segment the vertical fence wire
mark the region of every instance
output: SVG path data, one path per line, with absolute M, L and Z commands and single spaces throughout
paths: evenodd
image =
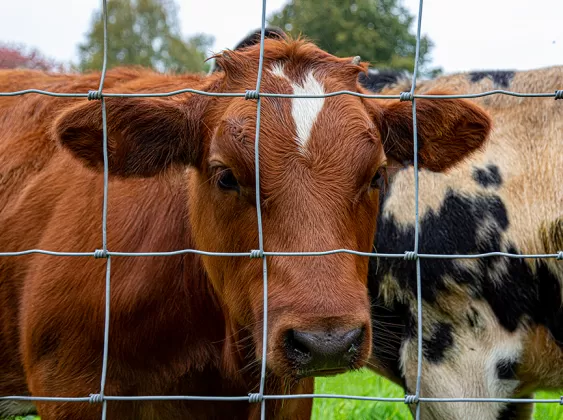
M 417 257 L 419 248 L 419 200 L 418 157 L 418 136 L 417 127 L 416 100 L 414 96 L 416 85 L 419 62 L 419 57 L 421 37 L 422 12 L 423 8 L 423 0 L 420 0 L 418 12 L 416 42 L 415 58 L 411 89 L 409 95 L 412 102 L 413 134 L 413 154 L 414 172 L 415 194 L 415 218 L 414 247 L 413 256 L 415 257 L 416 271 L 417 297 L 417 370 L 416 387 L 414 400 L 416 404 L 415 419 L 420 420 L 421 408 L 420 396 L 422 369 L 423 320 L 422 307 L 422 289 L 421 268 L 420 259 Z
M 266 401 L 264 395 L 266 376 L 267 354 L 268 309 L 268 275 L 267 258 L 264 254 L 263 227 L 262 220 L 260 182 L 260 170 L 259 147 L 260 134 L 261 112 L 261 105 L 260 90 L 262 77 L 264 56 L 264 45 L 266 13 L 266 0 L 262 0 L 260 47 L 259 63 L 255 94 L 257 105 L 256 129 L 255 138 L 255 181 L 257 222 L 258 226 L 259 254 L 262 260 L 263 282 L 263 323 L 262 346 L 262 357 L 258 401 L 260 401 L 260 415 L 262 420 L 266 419 Z
M 103 96 L 103 88 L 107 67 L 107 56 L 108 44 L 107 23 L 108 19 L 107 6 L 107 0 L 102 0 L 103 41 L 103 62 L 98 94 L 101 100 L 103 141 L 103 192 L 102 215 L 102 254 L 106 259 L 105 294 L 104 340 L 103 347 L 102 371 L 100 383 L 100 396 L 102 400 L 102 420 L 106 420 L 107 414 L 107 401 L 104 397 L 108 366 L 109 350 L 110 307 L 111 297 L 111 256 L 107 255 L 107 224 L 108 202 L 109 176 L 108 141 L 107 124 L 107 112 L 105 99 Z
M 414 68 L 410 92 L 404 92 L 399 95 L 370 95 L 347 91 L 341 91 L 320 95 L 301 95 L 260 92 L 263 71 L 267 0 L 262 0 L 260 35 L 260 53 L 255 91 L 243 93 L 212 93 L 188 89 L 181 89 L 173 92 L 124 94 L 118 93 L 103 94 L 103 89 L 107 69 L 108 47 L 108 36 L 107 25 L 108 19 L 107 0 L 102 0 L 103 40 L 103 61 L 98 90 L 85 93 L 57 93 L 33 89 L 28 89 L 16 92 L 0 92 L 0 97 L 22 95 L 34 93 L 51 96 L 96 99 L 101 101 L 103 135 L 103 164 L 102 249 L 87 253 L 69 252 L 57 252 L 36 249 L 11 252 L 0 252 L 0 256 L 12 256 L 36 253 L 59 256 L 92 256 L 96 258 L 106 258 L 105 287 L 105 309 L 103 355 L 99 394 L 92 394 L 88 397 L 65 398 L 55 397 L 0 396 L 0 401 L 10 400 L 21 401 L 65 401 L 102 403 L 102 420 L 107 418 L 107 401 L 184 400 L 217 401 L 247 401 L 251 403 L 260 402 L 260 419 L 266 419 L 266 400 L 302 398 L 335 398 L 416 404 L 415 419 L 420 420 L 422 402 L 443 402 L 562 403 L 562 399 L 473 398 L 422 398 L 421 393 L 423 343 L 421 258 L 469 259 L 502 256 L 510 258 L 555 258 L 563 261 L 563 250 L 553 254 L 515 254 L 500 252 L 472 255 L 419 254 L 419 209 L 418 142 L 416 98 L 434 99 L 475 98 L 495 94 L 500 94 L 521 97 L 552 97 L 563 100 L 563 90 L 557 90 L 553 93 L 522 93 L 498 90 L 473 94 L 451 95 L 415 95 L 419 63 L 423 1 L 419 0 Z M 264 245 L 260 189 L 260 158 L 259 154 L 261 114 L 261 97 L 295 98 L 325 98 L 345 94 L 367 98 L 412 100 L 415 203 L 415 227 L 413 251 L 407 251 L 403 254 L 366 253 L 345 249 L 311 252 L 288 252 L 264 251 Z M 259 248 L 250 252 L 222 253 L 190 249 L 167 252 L 111 252 L 107 245 L 107 228 L 109 167 L 106 97 L 159 97 L 175 95 L 185 92 L 218 97 L 242 97 L 256 100 L 255 169 L 256 207 Z M 109 348 L 111 265 L 111 256 L 171 256 L 185 253 L 205 255 L 258 258 L 262 259 L 263 287 L 263 316 L 262 349 L 259 392 L 246 397 L 182 396 L 105 396 L 108 368 Z M 416 262 L 417 305 L 417 371 L 415 395 L 406 395 L 404 400 L 399 398 L 370 397 L 330 394 L 276 395 L 266 395 L 268 310 L 268 256 L 314 256 L 329 255 L 336 253 L 346 253 L 369 257 L 405 258 Z

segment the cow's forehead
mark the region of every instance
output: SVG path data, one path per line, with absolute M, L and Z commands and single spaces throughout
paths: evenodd
M 366 108 L 360 98 L 348 95 L 340 95 L 335 97 L 300 97 L 296 98 L 280 97 L 265 97 L 261 99 L 260 143 L 263 154 L 260 165 L 278 165 L 279 169 L 285 168 L 288 161 L 299 159 L 310 164 L 314 162 L 332 166 L 336 176 L 340 167 L 350 174 L 353 167 L 358 172 L 371 171 L 383 162 L 385 157 L 378 133 Z M 252 163 L 248 157 L 254 153 L 256 122 L 256 102 L 237 98 L 230 103 L 223 115 L 210 149 L 211 155 L 224 153 L 230 154 L 231 160 L 247 166 Z M 322 96 L 329 92 L 342 89 L 343 83 L 328 71 L 309 66 L 291 66 L 279 60 L 265 65 L 262 82 L 262 91 L 307 96 Z
M 313 127 L 323 109 L 325 102 L 325 98 L 293 98 L 291 101 L 291 113 L 292 119 L 295 129 L 295 139 L 298 148 L 303 154 L 306 151 Z M 300 95 L 323 95 L 326 93 L 323 81 L 318 77 L 315 76 L 313 69 L 307 69 L 302 76 L 302 81 L 293 80 L 286 75 L 284 71 L 284 65 L 278 62 L 274 62 L 269 71 L 273 76 L 285 80 L 290 86 L 293 94 Z

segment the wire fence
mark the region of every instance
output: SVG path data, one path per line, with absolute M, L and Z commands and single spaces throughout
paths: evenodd
M 70 398 L 62 397 L 0 396 L 0 401 L 34 401 L 102 403 L 102 420 L 107 419 L 107 401 L 169 401 L 173 400 L 196 401 L 244 401 L 261 404 L 261 420 L 266 418 L 265 404 L 266 400 L 285 400 L 307 398 L 341 399 L 365 401 L 396 402 L 416 405 L 415 418 L 419 420 L 421 403 L 428 402 L 450 403 L 454 402 L 541 403 L 563 404 L 563 396 L 559 399 L 500 398 L 429 398 L 420 396 L 422 373 L 422 288 L 420 259 L 474 259 L 501 256 L 509 258 L 550 259 L 563 260 L 563 250 L 553 254 L 520 254 L 501 252 L 494 252 L 467 255 L 418 253 L 419 245 L 419 208 L 418 147 L 416 99 L 446 99 L 477 98 L 496 94 L 527 98 L 546 98 L 563 99 L 563 90 L 557 90 L 553 93 L 522 93 L 503 90 L 493 90 L 475 94 L 433 95 L 415 94 L 419 61 L 423 0 L 419 1 L 416 39 L 415 62 L 410 91 L 394 95 L 365 94 L 349 91 L 339 91 L 318 95 L 284 94 L 269 92 L 261 92 L 267 0 L 262 0 L 260 50 L 258 75 L 255 89 L 237 93 L 213 93 L 192 89 L 182 89 L 168 92 L 152 93 L 103 93 L 107 64 L 108 37 L 107 30 L 107 1 L 102 0 L 103 36 L 104 49 L 103 63 L 98 90 L 81 93 L 62 93 L 31 89 L 9 92 L 0 92 L 0 97 L 20 96 L 30 94 L 37 94 L 56 97 L 83 98 L 101 101 L 103 133 L 103 179 L 102 248 L 89 252 L 56 252 L 48 250 L 35 249 L 13 252 L 0 252 L 0 257 L 9 257 L 33 254 L 42 254 L 56 256 L 106 258 L 104 343 L 99 392 L 87 396 Z M 346 249 L 338 249 L 314 252 L 280 252 L 264 250 L 260 196 L 260 167 L 259 152 L 261 113 L 261 98 L 267 97 L 284 98 L 326 98 L 339 95 L 347 95 L 376 99 L 395 99 L 412 102 L 414 154 L 415 210 L 415 225 L 413 251 L 407 250 L 403 254 L 369 253 Z M 258 248 L 250 251 L 233 253 L 213 252 L 194 249 L 184 249 L 167 252 L 114 252 L 107 248 L 108 162 L 107 118 L 105 98 L 115 97 L 130 98 L 155 97 L 167 97 L 184 93 L 221 97 L 240 97 L 257 102 L 257 111 L 255 144 L 255 184 L 258 227 Z M 263 267 L 263 343 L 259 392 L 241 396 L 188 396 L 184 395 L 170 396 L 121 396 L 105 394 L 108 363 L 111 277 L 111 262 L 113 256 L 136 257 L 158 256 L 165 257 L 181 254 L 195 254 L 207 256 L 261 258 Z M 367 257 L 388 258 L 399 258 L 416 261 L 417 329 L 417 376 L 415 394 L 399 398 L 326 394 L 269 395 L 264 393 L 266 380 L 268 300 L 268 273 L 267 256 L 322 256 L 343 253 Z

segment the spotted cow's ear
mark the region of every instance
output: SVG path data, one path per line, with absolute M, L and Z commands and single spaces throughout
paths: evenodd
M 419 167 L 424 168 L 437 172 L 445 171 L 458 163 L 476 150 L 484 146 L 492 126 L 491 118 L 482 108 L 464 99 L 416 99 L 416 106 Z M 413 162 L 413 128 L 412 103 L 393 101 L 385 104 L 382 111 L 377 113 L 376 124 L 380 127 L 385 153 L 391 158 L 401 162 Z M 443 95 L 449 92 L 432 91 L 427 94 Z
M 189 165 L 197 163 L 202 149 L 201 139 L 202 121 L 208 98 L 193 94 L 188 99 L 134 98 L 106 98 L 109 172 L 113 175 L 126 176 L 152 176 L 165 170 L 173 165 Z M 102 112 L 100 102 L 92 101 L 77 104 L 64 112 L 55 121 L 53 127 L 53 135 L 67 149 L 87 166 L 97 170 L 103 170 L 103 146 Z

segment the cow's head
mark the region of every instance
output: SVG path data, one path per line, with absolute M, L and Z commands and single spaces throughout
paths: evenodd
M 291 252 L 343 249 L 371 252 L 379 203 L 379 190 L 388 158 L 403 162 L 413 154 L 411 103 L 395 101 L 381 102 L 348 95 L 327 98 L 297 99 L 263 97 L 261 103 L 260 147 L 260 196 L 265 250 Z M 257 105 L 255 100 L 189 94 L 167 98 L 107 98 L 110 174 L 123 177 L 153 176 L 171 168 L 185 168 L 186 210 L 197 249 L 221 252 L 247 252 L 258 247 L 258 227 L 255 200 L 255 136 Z M 268 367 L 279 375 L 296 377 L 331 374 L 364 365 L 371 351 L 370 305 L 366 289 L 368 258 L 341 253 L 315 257 L 268 257 Z M 291 94 L 320 94 L 341 90 L 363 92 L 357 83 L 358 73 L 366 69 L 351 58 L 337 58 L 304 41 L 266 40 L 261 91 Z M 257 359 L 261 357 L 263 306 L 263 272 L 261 259 L 202 256 L 206 274 L 224 308 L 231 348 L 249 349 L 245 337 L 251 337 Z M 446 169 L 483 144 L 489 130 L 490 119 L 480 108 L 461 100 L 419 101 L 418 114 L 421 165 L 438 172 Z M 82 103 L 68 110 L 56 121 L 54 132 L 62 144 L 90 167 L 100 169 L 102 160 L 100 103 Z M 190 86 L 187 78 L 167 79 L 164 91 L 187 86 L 210 92 L 243 92 L 256 86 L 260 48 L 256 46 L 217 56 L 222 71 Z M 164 90 L 138 81 L 124 90 Z

